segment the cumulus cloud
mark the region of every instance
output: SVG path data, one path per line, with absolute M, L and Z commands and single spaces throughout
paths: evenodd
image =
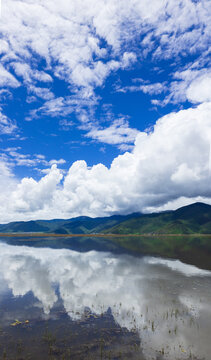
M 52 205 L 51 204 L 52 198 L 57 185 L 62 179 L 62 175 L 56 167 L 56 165 L 52 165 L 51 172 L 44 177 L 38 182 L 32 178 L 23 178 L 20 184 L 18 184 L 16 191 L 12 193 L 12 197 L 11 200 L 14 201 L 16 211 L 25 212 L 31 211 L 35 211 Z
M 4 157 L 1 157 L 0 162 L 0 202 L 2 205 L 0 209 L 0 216 L 4 222 L 4 217 L 3 215 L 6 210 L 7 212 L 8 200 L 11 193 L 11 192 L 15 190 L 17 186 L 18 182 L 16 178 L 14 177 L 10 167 L 5 160 Z
M 176 201 L 178 206 L 182 204 L 194 201 L 199 198 L 211 202 L 210 159 L 211 129 L 211 103 L 204 103 L 197 107 L 169 114 L 158 120 L 152 132 L 138 132 L 133 150 L 115 158 L 109 168 L 101 164 L 90 167 L 83 161 L 75 161 L 62 181 L 62 173 L 54 164 L 49 173 L 38 181 L 31 178 L 24 178 L 9 196 L 7 208 L 5 204 L 1 205 L 2 221 L 7 221 L 11 219 L 48 218 L 63 217 L 68 218 L 72 216 L 85 215 L 95 216 L 108 215 L 115 213 L 130 213 L 136 211 L 145 211 L 165 208 Z
M 191 102 L 196 103 L 211 101 L 211 73 L 208 73 L 196 78 L 190 85 L 187 90 L 187 97 Z
M 183 0 L 177 3 L 173 0 L 152 1 L 149 9 L 148 1 L 131 0 L 113 1 L 80 0 L 72 2 L 51 0 L 42 1 L 20 0 L 3 2 L 0 26 L 1 40 L 0 86 L 8 88 L 26 87 L 27 101 L 31 104 L 39 98 L 39 108 L 32 108 L 26 119 L 30 120 L 43 116 L 62 118 L 60 125 L 68 127 L 74 123 L 62 119 L 74 113 L 92 140 L 118 146 L 121 151 L 132 150 L 114 159 L 110 167 L 98 164 L 91 168 L 83 161 L 74 162 L 62 181 L 62 172 L 55 167 L 55 161 L 51 170 L 45 169 L 47 174 L 39 180 L 25 178 L 9 193 L 6 208 L 4 202 L 0 204 L 3 221 L 16 219 L 66 217 L 84 214 L 93 216 L 164 208 L 170 204 L 182 202 L 202 198 L 210 199 L 210 115 L 210 72 L 202 66 L 208 67 L 208 47 L 210 36 L 210 4 L 209 0 L 199 1 Z M 157 95 L 167 91 L 165 100 L 153 99 L 155 105 L 165 105 L 169 102 L 180 103 L 187 100 L 195 104 L 202 103 L 198 107 L 172 114 L 158 120 L 151 134 L 132 129 L 125 119 L 113 119 L 106 127 L 95 119 L 94 111 L 100 100 L 96 89 L 103 86 L 107 77 L 119 69 L 128 69 L 136 62 L 149 56 L 156 60 L 173 58 L 194 54 L 197 59 L 188 70 L 182 68 L 176 73 L 170 74 L 170 84 L 160 83 L 143 83 L 138 87 L 133 85 L 131 92 L 138 89 L 150 95 Z M 0 131 L 8 135 L 16 130 L 16 124 L 0 110 Z M 62 80 L 69 92 L 65 97 L 53 93 L 53 78 Z M 10 153 L 16 163 L 32 166 L 42 160 Z

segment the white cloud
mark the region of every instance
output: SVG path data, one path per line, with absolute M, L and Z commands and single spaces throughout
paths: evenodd
M 123 87 L 117 87 L 116 90 L 118 92 L 122 92 L 124 93 L 128 91 L 131 92 L 135 92 L 142 91 L 143 93 L 152 95 L 155 94 L 159 94 L 165 92 L 167 89 L 166 83 L 155 83 L 149 84 L 145 83 L 147 84 L 136 85 L 132 85 Z M 136 80 L 135 78 L 134 80 Z
M 32 178 L 23 178 L 18 186 L 16 191 L 12 193 L 11 200 L 12 198 L 15 204 L 15 208 L 17 212 L 25 212 L 34 211 L 38 210 L 43 209 L 51 205 L 52 199 L 57 186 L 63 177 L 60 172 L 55 165 L 52 165 L 51 172 L 44 177 L 40 181 L 36 181 Z
M 140 90 L 151 95 L 164 93 L 165 95 L 164 99 L 151 99 L 152 104 L 160 106 L 164 106 L 169 103 L 180 104 L 188 100 L 189 102 L 194 103 L 201 103 L 205 102 L 210 101 L 211 97 L 210 95 L 211 91 L 211 73 L 209 68 L 195 69 L 191 67 L 180 72 L 178 70 L 173 76 L 173 80 L 167 87 L 167 83 L 163 84 L 156 83 L 156 84 L 139 85 L 139 86 L 136 85 L 128 86 L 124 88 L 117 89 L 117 91 L 123 91 L 121 92 L 132 91 L 138 91 Z
M 47 116 L 59 118 L 65 117 L 69 115 L 74 112 L 77 114 L 77 117 L 83 124 L 84 120 L 84 113 L 87 120 L 89 109 L 93 108 L 97 104 L 98 98 L 91 92 L 84 90 L 79 91 L 74 94 L 75 95 L 64 97 L 61 96 L 47 101 L 39 108 L 31 111 L 30 116 L 26 119 L 31 120 L 36 117 L 43 116 Z
M 19 86 L 20 86 L 20 84 L 16 78 L 9 72 L 0 64 L 0 87 L 10 87 L 15 88 Z
M 2 217 L 8 205 L 8 200 L 11 194 L 11 192 L 16 190 L 18 182 L 13 175 L 10 167 L 7 163 L 5 158 L 4 160 L 4 156 L 1 156 L 0 163 L 0 203 L 2 204 L 0 207 L 0 216 L 4 222 Z
M 187 96 L 188 100 L 194 103 L 198 103 L 202 102 L 211 101 L 211 73 L 209 73 L 204 75 L 203 75 L 194 79 L 192 83 L 190 85 L 187 90 Z
M 66 161 L 65 160 L 61 158 L 62 159 L 57 160 L 53 159 L 49 161 L 50 166 L 51 165 L 56 164 L 59 165 L 57 164 L 61 165 L 66 163 Z
M 11 166 L 22 166 L 33 167 L 39 164 L 46 165 L 48 165 L 48 162 L 46 161 L 44 156 L 40 155 L 36 155 L 24 154 L 19 151 L 20 149 L 21 151 L 21 147 L 13 147 L 9 148 L 3 149 L 2 150 L 4 153 L 4 157 L 6 162 Z
M 53 80 L 51 76 L 47 73 L 43 71 L 41 71 L 34 69 L 31 68 L 30 65 L 24 62 L 11 62 L 11 66 L 14 70 L 17 76 L 22 78 L 26 84 L 29 84 L 38 81 L 46 83 L 52 82 Z
M 134 143 L 136 137 L 139 132 L 138 130 L 130 128 L 128 122 L 123 118 L 119 118 L 121 119 L 114 120 L 112 124 L 108 127 L 104 128 L 105 129 L 101 128 L 93 127 L 85 136 L 104 143 L 117 145 L 120 144 Z
M 38 97 L 45 100 L 50 100 L 54 98 L 54 94 L 47 88 L 36 87 L 36 86 L 31 85 L 28 89 L 29 93 L 35 94 Z
M 1 157 L 7 165 L 11 168 L 15 166 L 19 166 L 30 167 L 39 172 L 48 174 L 51 170 L 49 168 L 45 169 L 42 169 L 43 166 L 51 166 L 50 167 L 55 164 L 58 165 L 62 165 L 66 163 L 66 160 L 62 159 L 63 158 L 56 160 L 57 159 L 52 159 L 48 161 L 47 161 L 45 156 L 42 154 L 30 154 L 22 153 L 21 151 L 21 147 L 11 147 L 3 149 L 2 148 L 2 153 Z
M 38 181 L 31 178 L 24 178 L 9 196 L 7 207 L 4 202 L 0 208 L 2 215 L 2 222 L 16 219 L 27 219 L 63 217 L 67 218 L 80 215 L 100 216 L 116 213 L 130 213 L 136 211 L 160 210 L 177 202 L 177 206 L 183 205 L 184 202 L 195 201 L 199 198 L 211 203 L 210 158 L 211 130 L 211 103 L 204 103 L 193 109 L 183 110 L 176 113 L 172 113 L 158 120 L 152 132 L 139 132 L 136 138 L 134 149 L 115 158 L 109 169 L 100 163 L 90 168 L 85 161 L 75 161 L 61 184 L 62 172 L 53 165 L 49 173 Z
M 161 83 L 149 83 L 149 80 L 145 81 L 142 79 L 132 79 L 132 85 L 122 87 L 118 85 L 116 87 L 116 91 L 125 93 L 128 92 L 136 92 L 141 91 L 146 94 L 153 95 L 161 95 L 160 99 L 155 99 L 155 98 L 151 100 L 152 104 L 160 106 L 165 106 L 169 103 L 180 104 L 188 100 L 189 102 L 194 103 L 201 103 L 206 102 L 211 100 L 211 73 L 210 69 L 205 67 L 200 69 L 196 69 L 193 64 L 189 64 L 186 69 L 181 71 L 177 71 L 173 73 L 173 77 L 170 83 L 165 82 Z
M 123 143 L 123 144 L 118 145 L 118 149 L 123 152 L 128 151 L 129 151 L 133 150 L 134 146 L 134 145 L 127 144 Z
M 99 37 L 102 36 L 111 46 L 116 47 L 118 42 L 117 35 L 119 31 L 115 29 L 120 25 L 119 20 L 112 29 L 112 36 L 113 40 L 111 43 L 111 30 L 106 29 L 110 22 L 109 18 L 104 17 L 107 11 L 107 5 L 94 1 L 90 5 L 90 1 L 83 1 L 67 3 L 63 0 L 60 4 L 53 0 L 48 0 L 44 4 L 40 2 L 34 3 L 26 1 L 15 2 L 14 0 L 10 0 L 4 4 L 0 28 L 5 40 L 2 49 L 3 54 L 7 49 L 7 56 L 2 59 L 8 62 L 8 60 L 15 71 L 17 75 L 23 77 L 25 81 L 32 81 L 32 79 L 42 81 L 52 81 L 51 74 L 44 72 L 39 72 L 30 60 L 32 53 L 38 54 L 42 58 L 46 60 L 49 69 L 56 76 L 72 84 L 79 86 L 100 86 L 111 70 L 127 67 L 136 60 L 136 55 L 130 52 L 126 51 L 122 53 L 117 61 L 106 59 L 107 51 L 106 47 L 101 47 Z M 115 17 L 120 7 L 116 5 L 113 8 Z M 105 26 L 104 33 L 102 33 L 102 18 Z M 58 64 L 52 68 L 52 62 Z M 99 24 L 97 18 L 100 18 L 101 22 Z M 92 60 L 95 55 L 96 60 Z M 115 23 L 115 19 L 111 20 Z M 124 18 L 124 11 L 122 15 Z
M 14 133 L 17 128 L 16 123 L 10 119 L 5 115 L 2 113 L 2 109 L 0 106 L 0 134 L 10 134 Z
M 1 42 L 2 64 L 6 63 L 6 70 L 1 64 L 0 73 L 4 72 L 1 78 L 3 83 L 13 87 L 19 86 L 22 77 L 24 86 L 30 86 L 38 81 L 46 83 L 52 82 L 52 75 L 64 80 L 73 91 L 85 87 L 87 92 L 93 92 L 95 88 L 104 84 L 105 80 L 112 71 L 128 68 L 139 59 L 145 57 L 150 51 L 153 57 L 166 58 L 175 56 L 200 52 L 201 61 L 208 56 L 207 47 L 209 43 L 210 26 L 210 4 L 209 0 L 198 1 L 184 0 L 178 3 L 173 0 L 152 1 L 149 9 L 148 0 L 117 1 L 109 0 L 105 2 L 101 0 L 80 0 L 71 2 L 51 0 L 33 2 L 26 0 L 19 1 L 9 0 L 3 3 L 0 30 L 2 37 Z M 158 85 L 154 84 L 154 88 L 149 86 L 141 89 L 147 93 L 160 92 Z M 41 72 L 38 68 L 38 59 L 33 61 L 35 53 L 41 61 L 46 63 Z M 50 99 L 50 95 L 40 93 L 43 100 Z M 80 92 L 79 100 L 83 101 L 84 93 Z M 19 80 L 15 79 L 13 72 L 18 76 Z M 65 102 L 64 106 L 69 106 Z
M 175 210 L 179 208 L 180 207 L 189 205 L 195 202 L 203 202 L 209 204 L 211 204 L 211 200 L 210 197 L 202 196 L 187 197 L 183 196 L 180 196 L 174 200 L 167 201 L 164 205 L 158 206 L 150 206 L 146 207 L 146 212 L 148 213 L 164 211 L 171 210 Z

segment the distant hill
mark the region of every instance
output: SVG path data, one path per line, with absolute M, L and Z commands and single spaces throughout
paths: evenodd
M 105 231 L 106 233 L 119 234 L 154 234 L 152 233 L 161 234 L 191 234 L 196 233 L 207 234 L 211 234 L 211 206 L 203 203 L 198 202 L 178 209 L 174 211 L 170 211 L 161 213 L 146 214 L 139 217 L 128 219 L 120 223 Z
M 131 234 L 189 234 L 197 233 L 204 234 L 211 234 L 211 206 L 203 203 L 196 203 L 180 208 L 174 211 L 160 212 L 162 213 L 145 214 L 137 213 L 125 216 L 117 215 L 106 217 L 91 218 L 84 216 L 74 218 L 66 220 L 59 219 L 51 220 L 45 220 L 12 222 L 8 224 L 4 224 L 0 225 L 0 233 L 20 233 L 35 232 L 44 233 L 67 234 L 122 234 L 126 235 Z
M 12 222 L 7 224 L 0 225 L 0 233 L 30 233 L 34 232 L 41 233 L 70 234 L 91 234 L 100 233 L 104 232 L 104 230 L 114 226 L 122 222 L 131 218 L 136 218 L 136 216 L 140 217 L 139 212 L 138 214 L 134 213 L 134 214 L 124 216 L 118 215 L 107 217 L 90 218 L 90 217 L 83 216 L 65 220 L 60 219 L 50 220 L 44 220 Z

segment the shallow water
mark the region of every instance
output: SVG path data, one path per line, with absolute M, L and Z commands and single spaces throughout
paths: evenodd
M 200 359 L 210 360 L 211 305 L 211 272 L 174 260 L 151 257 L 136 257 L 126 254 L 121 254 L 116 248 L 114 252 L 94 250 L 81 252 L 65 248 L 54 248 L 46 247 L 20 246 L 0 242 L 0 355 L 6 359 L 148 359 Z

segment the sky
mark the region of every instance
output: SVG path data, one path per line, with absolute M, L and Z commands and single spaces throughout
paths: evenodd
M 149 2 L 144 0 L 30 0 L 1 0 L 0 32 L 0 222 L 36 219 L 67 218 L 84 215 L 93 217 L 136 212 L 149 212 L 173 209 L 197 201 L 211 203 L 211 68 L 210 63 L 211 35 L 211 4 L 209 0 L 153 0 Z

